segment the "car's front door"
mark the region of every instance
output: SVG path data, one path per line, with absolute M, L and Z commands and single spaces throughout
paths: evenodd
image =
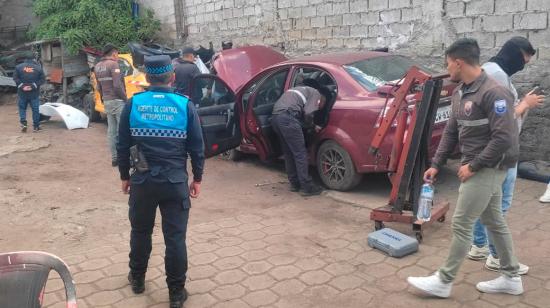
M 211 157 L 239 146 L 241 139 L 241 134 L 235 107 L 235 95 L 225 82 L 218 77 L 213 75 L 199 75 L 193 79 L 191 86 L 191 100 L 197 109 L 200 119 L 205 146 L 205 157 Z
M 276 102 L 282 95 L 287 87 L 287 79 L 290 69 L 287 67 L 282 69 L 278 69 L 270 72 L 257 83 L 249 84 L 243 93 L 243 110 L 246 110 L 245 121 L 246 136 L 252 141 L 261 159 L 264 160 L 280 152 L 273 146 L 277 143 L 271 142 L 277 138 L 271 126 L 272 111 Z

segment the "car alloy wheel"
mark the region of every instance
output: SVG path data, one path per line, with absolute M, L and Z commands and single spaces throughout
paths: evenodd
M 360 182 L 362 175 L 357 172 L 350 156 L 347 151 L 334 141 L 329 140 L 324 142 L 320 147 L 317 153 L 317 167 L 320 178 L 327 187 L 335 190 L 346 191 L 352 189 Z

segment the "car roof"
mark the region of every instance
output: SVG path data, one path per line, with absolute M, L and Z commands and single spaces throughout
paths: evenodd
M 339 52 L 323 54 L 300 57 L 289 60 L 280 64 L 289 64 L 298 63 L 302 64 L 307 63 L 324 63 L 328 64 L 339 65 L 339 66 L 349 64 L 360 61 L 379 57 L 392 56 L 392 54 L 384 52 L 370 51 L 363 52 Z

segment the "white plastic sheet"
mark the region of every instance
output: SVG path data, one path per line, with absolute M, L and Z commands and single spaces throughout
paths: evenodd
M 89 118 L 81 111 L 69 105 L 64 104 L 60 103 L 46 103 L 40 106 L 40 114 L 47 116 L 55 116 L 57 115 L 61 117 L 69 130 L 81 128 L 87 128 L 89 124 Z

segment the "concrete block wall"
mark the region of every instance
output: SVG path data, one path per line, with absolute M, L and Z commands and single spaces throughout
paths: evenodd
M 159 1 L 155 0 L 138 0 L 137 2 L 141 5 L 146 8 L 152 9 L 155 13 L 155 17 L 160 20 L 161 24 L 161 30 L 159 33 L 159 38 L 164 41 L 169 42 L 173 42 L 178 40 L 178 36 L 176 22 L 176 15 L 175 2 L 172 0 L 163 0 Z
M 431 67 L 443 70 L 443 52 L 448 45 L 461 36 L 477 38 L 482 49 L 483 61 L 496 54 L 500 46 L 509 38 L 516 35 L 528 37 L 537 49 L 537 54 L 525 70 L 513 78 L 521 93 L 525 93 L 535 84 L 542 84 L 550 91 L 550 38 L 549 16 L 550 0 L 175 0 L 182 3 L 187 38 L 173 41 L 176 46 L 186 43 L 207 45 L 211 40 L 218 50 L 222 40 L 232 40 L 235 46 L 250 44 L 270 45 L 281 49 L 290 56 L 341 50 L 357 50 L 388 47 L 393 51 L 409 55 Z M 550 139 L 543 129 L 550 126 L 550 110 L 533 112 L 525 124 L 522 136 L 522 159 L 550 159 Z M 153 8 L 161 16 L 173 14 L 174 0 L 141 0 Z
M 10 28 L 30 25 L 34 24 L 37 20 L 32 13 L 32 0 L 0 0 L 0 28 Z M 18 32 L 14 37 L 14 33 L 0 33 L 0 45 L 4 45 L 6 46 L 24 41 L 26 37 L 24 32 Z

